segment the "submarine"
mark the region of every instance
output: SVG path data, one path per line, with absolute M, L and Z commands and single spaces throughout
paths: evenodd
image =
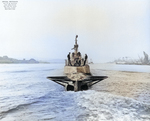
M 109 77 L 105 76 L 93 76 L 91 72 L 90 71 L 90 67 L 88 63 L 88 57 L 86 53 L 84 58 L 83 59 L 81 54 L 78 50 L 79 45 L 78 45 L 77 41 L 78 35 L 76 35 L 75 40 L 75 44 L 73 48 L 71 49 L 75 51 L 71 53 L 69 52 L 68 56 L 67 54 L 67 59 L 65 61 L 64 71 L 64 75 L 62 76 L 50 76 L 46 78 L 48 79 L 63 86 L 64 86 L 66 91 L 76 91 L 74 92 L 80 91 L 87 90 L 93 85 Z

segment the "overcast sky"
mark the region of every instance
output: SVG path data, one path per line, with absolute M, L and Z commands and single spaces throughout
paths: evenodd
M 134 58 L 138 58 L 138 55 L 142 57 L 143 55 L 143 51 L 147 52 L 150 56 L 150 0 L 18 0 L 17 6 L 15 10 L 5 10 L 1 0 L 0 7 L 0 56 L 6 55 L 13 58 L 21 59 L 25 58 L 27 59 L 34 58 L 38 60 L 61 59 L 65 59 L 68 53 L 68 52 L 72 52 L 71 48 L 73 48 L 76 34 L 80 37 L 78 37 L 79 50 L 82 54 L 86 54 L 95 62 L 106 62 L 111 61 L 120 57 L 124 57 L 126 56 Z

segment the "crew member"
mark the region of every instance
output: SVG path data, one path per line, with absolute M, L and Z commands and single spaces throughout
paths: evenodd
M 81 66 L 81 53 L 79 51 L 77 54 L 79 58 L 78 61 L 79 66 Z
M 71 65 L 72 66 L 70 59 L 70 51 L 68 55 L 67 54 L 68 61 L 68 65 Z
M 85 56 L 84 65 L 82 66 L 85 66 L 86 62 L 88 57 L 86 53 Z

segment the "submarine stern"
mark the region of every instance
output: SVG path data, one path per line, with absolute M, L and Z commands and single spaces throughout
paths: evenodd
M 90 71 L 90 66 L 88 64 L 88 57 L 86 53 L 84 57 L 83 58 L 80 52 L 78 50 L 79 45 L 78 47 L 77 41 L 78 35 L 76 35 L 74 48 L 71 49 L 74 49 L 74 52 L 70 53 L 70 51 L 68 55 L 67 56 L 67 60 L 66 58 L 65 63 L 64 72 L 65 76 L 56 76 L 46 77 L 49 79 L 63 86 L 64 86 L 66 91 L 78 91 L 87 90 L 93 85 L 109 77 L 105 76 L 92 76 L 91 72 Z

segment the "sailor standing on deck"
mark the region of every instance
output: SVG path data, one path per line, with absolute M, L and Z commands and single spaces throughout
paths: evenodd
M 85 66 L 86 62 L 88 57 L 86 53 L 85 56 L 84 65 L 82 66 Z
M 80 67 L 81 65 L 81 57 L 82 59 L 81 54 L 80 52 L 77 53 L 79 60 L 78 58 L 78 63 Z
M 68 55 L 67 54 L 68 61 L 68 65 L 72 66 L 70 59 L 70 51 Z

